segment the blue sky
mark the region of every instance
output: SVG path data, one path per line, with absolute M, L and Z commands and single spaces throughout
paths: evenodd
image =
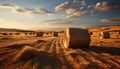
M 33 29 L 35 30 L 40 29 L 57 28 L 74 27 L 84 27 L 96 25 L 120 25 L 120 0 L 0 0 L 0 28 L 9 28 L 26 29 Z

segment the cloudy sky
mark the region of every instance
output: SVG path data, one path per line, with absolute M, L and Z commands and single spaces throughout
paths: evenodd
M 85 27 L 89 26 L 106 25 L 120 25 L 120 0 L 0 0 L 0 28 L 9 28 L 26 29 L 39 29 L 52 28 L 56 28 L 73 27 Z

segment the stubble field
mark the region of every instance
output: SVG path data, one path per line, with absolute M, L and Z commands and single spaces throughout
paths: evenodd
M 70 49 L 68 49 L 64 48 L 63 43 L 63 37 L 26 37 L 22 38 L 0 38 L 0 69 L 120 69 L 120 38 L 108 39 L 103 39 L 91 38 L 90 48 L 77 49 L 68 48 Z

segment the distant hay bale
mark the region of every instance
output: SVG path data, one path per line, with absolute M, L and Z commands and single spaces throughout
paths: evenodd
M 35 57 L 39 54 L 39 51 L 36 51 L 38 50 L 34 48 L 29 46 L 25 46 L 15 57 L 14 59 L 15 61 L 20 60 L 26 61 Z
M 88 30 L 84 29 L 76 28 L 66 28 L 64 32 L 64 44 L 65 48 L 85 48 L 89 46 L 90 40 L 90 36 Z
M 43 32 L 36 32 L 36 36 L 42 37 L 43 36 Z
M 90 32 L 90 35 L 93 35 L 93 32 Z
M 120 32 L 118 31 L 109 31 L 110 35 L 110 38 L 120 38 Z
M 54 32 L 54 36 L 58 37 L 56 36 L 58 36 L 58 32 Z
M 109 38 L 110 38 L 110 33 L 108 32 L 101 32 L 100 35 L 100 39 Z

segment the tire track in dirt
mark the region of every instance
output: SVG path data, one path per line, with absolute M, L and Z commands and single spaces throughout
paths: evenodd
M 41 68 L 45 69 L 43 68 L 47 69 L 46 68 L 54 69 L 62 67 L 61 66 L 61 62 L 60 62 L 56 52 L 56 45 L 59 39 L 56 37 L 52 37 L 51 41 L 50 39 L 49 42 L 45 43 L 45 45 L 44 45 L 39 49 L 42 50 L 50 55 L 47 55 L 49 56 L 41 59 L 44 59 L 39 61 L 46 61 L 41 64 L 39 62 L 38 65 L 39 63 L 38 68 L 42 69 Z M 54 57 L 55 58 L 50 58 L 50 57 Z M 36 63 L 37 62 L 33 63 L 36 64 Z M 32 66 L 35 67 L 37 66 Z M 51 63 L 51 61 L 52 61 L 52 62 Z M 50 65 L 50 66 L 49 67 L 49 65 Z
M 59 47 L 60 37 L 58 37 L 56 43 L 56 53 L 60 53 L 59 49 L 61 49 Z
M 63 37 L 60 37 L 60 41 L 58 47 L 59 45 L 59 52 L 61 53 L 65 53 L 65 48 L 63 42 Z
M 57 45 L 58 49 L 58 53 L 65 53 L 65 49 L 63 45 L 63 37 L 59 37 L 59 40 L 57 44 L 59 45 Z
M 58 58 L 59 61 L 60 59 L 60 63 L 59 63 L 56 65 L 60 67 L 57 68 L 64 69 L 72 69 L 72 68 L 68 61 L 64 55 L 64 53 L 61 47 L 61 42 L 60 41 L 62 40 L 61 37 L 57 37 L 59 38 L 56 38 L 56 41 L 55 39 L 51 45 L 50 49 L 50 53 L 53 53 L 54 57 Z M 64 49 L 64 48 L 63 47 L 63 49 Z M 60 51 L 60 49 L 61 49 L 61 50 Z
M 48 37 L 45 41 L 40 39 L 42 41 L 40 42 L 38 41 L 32 44 L 32 46 L 38 49 L 40 48 L 52 39 L 53 38 Z
M 59 52 L 62 54 L 59 56 L 63 56 L 60 58 L 62 63 L 64 63 L 62 64 L 66 66 L 65 67 L 69 69 L 73 69 L 73 67 L 68 60 L 67 56 L 66 58 L 67 54 L 66 56 L 66 50 L 63 43 L 63 37 L 60 38 L 59 48 Z M 64 68 L 64 67 L 63 66 L 63 68 Z
M 71 57 L 70 54 L 65 54 L 68 53 L 68 50 L 64 48 L 66 47 L 63 46 L 63 37 L 60 37 L 59 42 L 57 46 L 59 47 L 59 51 L 57 52 L 60 52 L 58 56 L 59 56 L 61 61 L 63 65 L 62 68 L 73 69 L 78 69 L 76 68 L 80 69 L 78 67 L 79 62 L 78 64 L 76 61 L 72 61 L 75 59 Z
M 57 66 L 59 68 L 63 68 L 72 69 L 72 68 L 68 61 L 64 55 L 65 54 L 61 54 L 60 52 L 64 53 L 62 52 L 63 50 L 61 48 L 61 51 L 59 50 L 61 47 L 60 44 L 61 46 L 61 42 L 60 42 L 62 39 L 58 37 L 58 38 L 53 39 L 50 44 L 49 49 L 47 49 L 48 53 L 52 54 L 52 57 L 53 55 L 56 60 L 55 59 L 53 63 L 56 63 L 51 65 L 53 65 L 53 67 Z M 62 60 L 59 62 L 57 61 Z M 61 63 L 62 61 L 63 63 L 64 64 Z M 64 50 L 64 47 L 63 48 Z M 48 50 L 49 50 L 49 51 L 48 52 Z M 58 53 L 58 52 L 59 52 L 60 53 Z
M 52 42 L 49 49 L 49 53 L 53 53 L 56 54 L 56 42 L 58 39 L 59 38 L 55 38 Z
M 44 48 L 44 51 L 48 53 L 52 43 L 54 43 L 52 42 L 56 40 L 56 38 L 54 36 L 51 41 L 50 39 L 49 43 L 48 41 L 46 45 L 43 45 L 47 47 Z
M 54 37 L 50 37 L 44 41 L 39 43 L 40 42 L 34 42 L 36 43 L 32 44 L 33 48 L 34 46 L 35 48 L 45 52 L 48 52 L 49 48 L 51 44 L 55 38 Z

